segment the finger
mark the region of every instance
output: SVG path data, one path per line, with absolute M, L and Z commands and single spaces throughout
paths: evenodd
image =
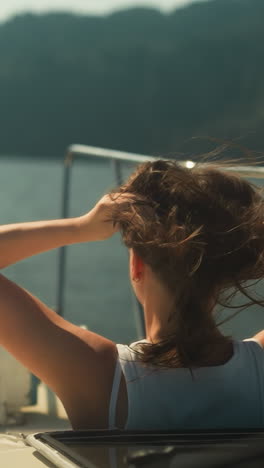
M 136 201 L 138 198 L 138 196 L 133 193 L 125 192 L 127 193 L 119 192 L 115 192 L 117 193 L 113 193 L 109 194 L 110 199 L 113 201 L 121 203 L 123 202 L 127 202 Z

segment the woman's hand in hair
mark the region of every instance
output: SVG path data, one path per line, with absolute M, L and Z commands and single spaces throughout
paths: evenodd
M 101 198 L 92 210 L 88 213 L 80 217 L 52 220 L 44 220 L 31 222 L 11 224 L 0 226 L 0 245 L 1 249 L 0 264 L 1 269 L 16 263 L 24 259 L 40 253 L 64 246 L 82 242 L 105 240 L 118 231 L 118 223 L 114 223 L 114 207 L 120 207 L 120 202 L 127 206 L 128 198 L 128 194 L 120 194 L 118 193 L 110 196 L 108 194 Z
M 128 201 L 129 195 L 115 194 L 113 195 L 104 195 L 96 204 L 93 209 L 86 214 L 79 217 L 79 242 L 99 241 L 107 239 L 113 236 L 118 230 L 118 224 L 114 225 L 113 218 L 113 214 L 116 203 L 123 203 Z

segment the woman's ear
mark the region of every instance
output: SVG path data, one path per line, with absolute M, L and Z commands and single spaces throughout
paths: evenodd
M 140 256 L 132 249 L 130 249 L 130 266 L 131 278 L 134 280 L 138 280 L 141 278 L 144 271 L 144 263 Z

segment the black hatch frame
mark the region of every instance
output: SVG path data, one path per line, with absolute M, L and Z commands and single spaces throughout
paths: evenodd
M 171 431 L 120 431 L 116 430 L 78 431 L 60 431 L 34 434 L 34 438 L 40 442 L 54 449 L 80 468 L 95 466 L 90 459 L 82 456 L 74 447 L 78 446 L 89 447 L 106 447 L 110 449 L 127 448 L 128 454 L 121 466 L 137 468 L 160 466 L 164 468 L 167 466 L 180 468 L 184 466 L 188 468 L 213 467 L 257 467 L 264 466 L 264 429 L 260 428 L 248 429 L 209 430 Z M 96 464 L 96 468 L 100 468 L 104 465 Z M 118 463 L 115 468 L 119 468 Z

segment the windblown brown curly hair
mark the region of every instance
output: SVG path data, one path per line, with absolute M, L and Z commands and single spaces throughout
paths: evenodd
M 264 301 L 251 297 L 248 291 L 248 280 L 261 280 L 264 275 L 264 204 L 261 190 L 240 176 L 222 169 L 219 165 L 197 165 L 191 169 L 186 168 L 171 160 L 159 160 L 141 164 L 125 183 L 110 193 L 129 193 L 135 196 L 125 205 L 117 203 L 113 215 L 113 223 L 119 223 L 122 238 L 126 246 L 133 249 L 151 269 L 175 297 L 175 312 L 170 316 L 171 334 L 158 343 L 145 344 L 141 346 L 140 361 L 163 367 L 195 367 L 225 363 L 232 354 L 232 341 L 230 337 L 225 337 L 218 331 L 213 312 L 216 303 L 231 308 L 230 299 L 238 291 L 247 297 L 248 301 L 244 308 L 254 304 L 264 305 Z

